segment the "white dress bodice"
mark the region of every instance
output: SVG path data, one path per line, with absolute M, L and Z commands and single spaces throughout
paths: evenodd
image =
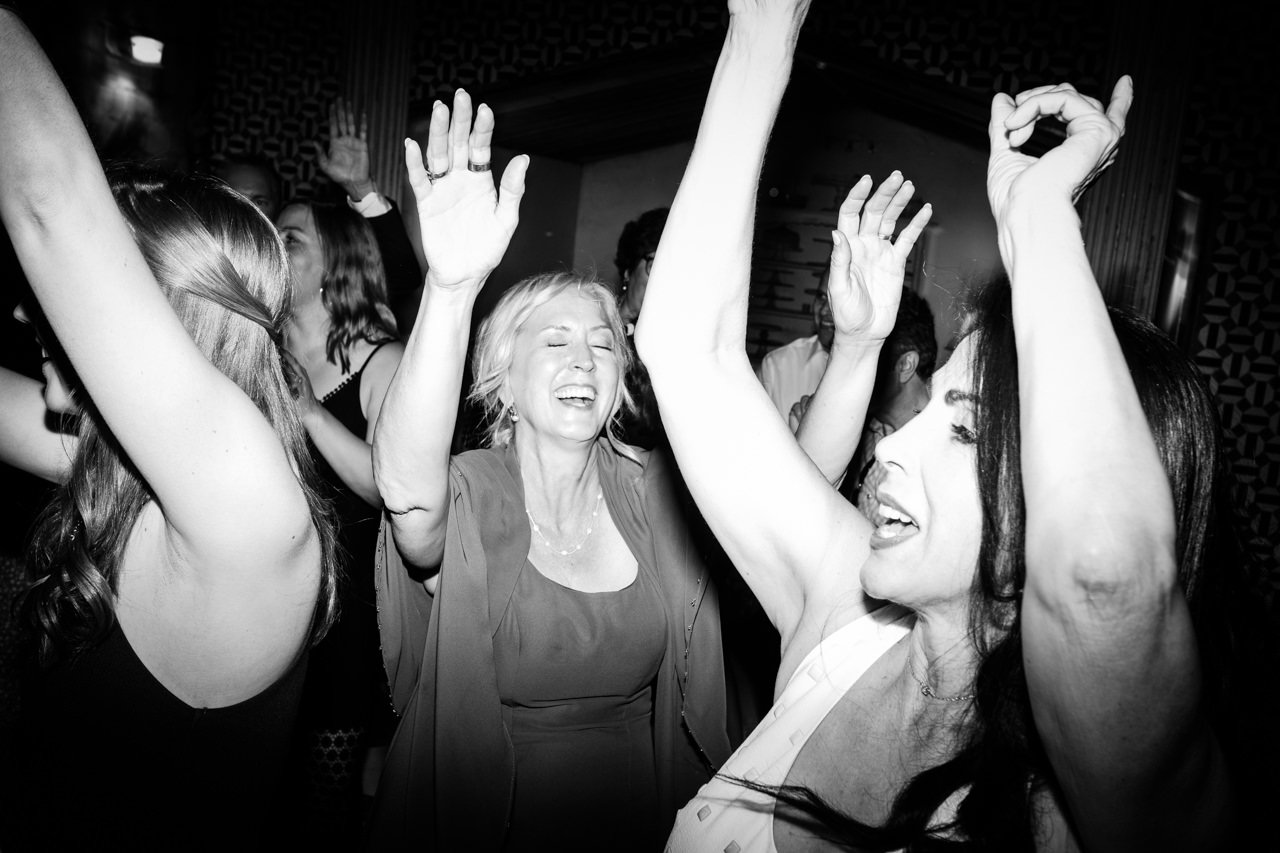
M 674 853 L 775 853 L 773 826 L 774 798 L 731 781 L 738 778 L 768 786 L 782 786 L 801 748 L 838 701 L 878 659 L 909 632 L 915 620 L 911 611 L 890 604 L 851 622 L 825 638 L 800 663 L 771 710 L 714 777 L 678 813 L 665 850 Z

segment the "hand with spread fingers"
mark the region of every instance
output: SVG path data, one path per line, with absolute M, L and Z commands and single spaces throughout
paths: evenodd
M 1134 94 L 1132 79 L 1126 75 L 1115 84 L 1109 105 L 1081 94 L 1070 84 L 1040 87 L 1021 92 L 1015 98 L 1001 92 L 993 99 L 989 129 L 991 151 L 988 168 L 988 194 L 992 210 L 998 222 L 1007 215 L 1010 204 L 1023 196 L 1033 201 L 1055 196 L 1067 197 L 1074 203 L 1097 176 L 1114 161 Z M 1039 158 L 1018 151 L 1030 139 L 1039 119 L 1053 116 L 1066 125 L 1066 140 Z
M 438 100 L 432 110 L 426 156 L 414 140 L 406 140 L 406 158 L 409 180 L 416 199 L 424 252 L 429 267 L 427 284 L 439 287 L 479 286 L 502 259 L 517 224 L 529 158 L 523 154 L 512 159 L 504 171 L 499 186 L 495 186 L 491 171 L 491 143 L 495 117 L 484 103 L 476 110 L 473 127 L 471 99 L 461 88 L 455 94 L 452 111 Z
M 328 177 L 343 188 L 353 200 L 358 201 L 376 188 L 370 174 L 370 160 L 368 144 L 368 116 L 362 113 L 358 128 L 355 118 L 355 113 L 350 102 L 338 98 L 329 108 L 329 145 L 327 153 L 319 142 L 315 142 L 318 166 Z
M 894 241 L 893 236 L 898 221 L 914 193 L 914 185 L 895 170 L 872 195 L 873 180 L 866 175 L 854 185 L 839 210 L 837 229 L 833 234 L 828 292 L 836 330 L 836 340 L 844 342 L 882 342 L 893 329 L 901 293 L 906 261 L 932 215 L 932 207 L 925 203 Z

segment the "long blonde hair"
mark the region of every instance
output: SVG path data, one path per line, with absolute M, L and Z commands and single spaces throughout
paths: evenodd
M 283 371 L 279 345 L 291 293 L 286 252 L 275 228 L 255 206 L 213 179 L 113 169 L 111 184 L 119 207 L 158 283 L 189 334 L 207 359 L 246 393 L 277 433 L 297 473 L 320 538 L 322 558 L 321 585 L 313 620 L 313 641 L 323 635 L 335 617 L 336 538 L 331 508 L 321 495 L 302 426 Z M 41 662 L 48 665 L 98 643 L 113 625 L 118 563 L 138 515 L 154 495 L 93 409 L 91 400 L 81 393 L 85 406 L 79 429 L 80 441 L 68 476 L 36 523 L 29 552 L 30 584 L 21 606 L 27 622 L 36 630 Z

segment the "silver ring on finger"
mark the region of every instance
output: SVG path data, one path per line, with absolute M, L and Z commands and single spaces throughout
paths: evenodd
M 887 234 L 883 233 L 878 234 L 879 239 L 886 241 L 891 241 L 893 236 L 892 233 Z
M 430 182 L 434 183 L 448 174 L 448 168 L 440 172 L 434 172 L 427 168 L 427 176 Z
M 467 167 L 469 171 L 477 173 L 483 173 L 491 171 L 491 163 L 476 163 L 468 161 Z

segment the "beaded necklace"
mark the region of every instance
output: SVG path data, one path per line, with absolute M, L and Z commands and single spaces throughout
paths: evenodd
M 582 549 L 590 537 L 594 529 L 602 503 L 603 491 L 598 492 L 597 500 L 586 530 L 582 538 L 575 546 L 565 549 L 558 548 L 549 540 L 533 517 L 526 505 L 526 512 L 532 529 L 543 542 L 548 549 L 562 556 L 567 556 L 575 553 Z

